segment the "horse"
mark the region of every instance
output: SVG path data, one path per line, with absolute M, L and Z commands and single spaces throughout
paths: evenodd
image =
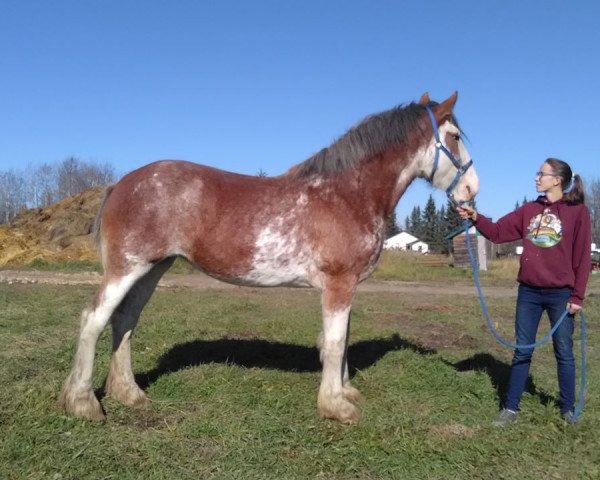
M 385 235 L 386 223 L 406 189 L 417 178 L 423 178 L 458 202 L 470 201 L 478 192 L 478 179 L 453 111 L 458 96 L 456 91 L 442 103 L 432 102 L 426 92 L 419 100 L 365 118 L 329 146 L 277 177 L 256 177 L 233 173 L 185 161 L 157 161 L 131 172 L 107 190 L 94 224 L 104 273 L 96 295 L 82 313 L 78 343 L 72 368 L 59 395 L 59 404 L 71 415 L 96 420 L 105 419 L 105 413 L 91 386 L 97 340 L 110 319 L 112 327 L 112 357 L 105 383 L 106 394 L 129 406 L 147 403 L 146 393 L 136 384 L 131 365 L 131 338 L 141 312 L 161 278 L 177 256 L 183 257 L 203 272 L 225 282 L 256 287 L 292 286 L 318 288 L 322 293 L 322 330 L 318 342 L 323 371 L 316 404 L 320 416 L 351 424 L 359 421 L 361 394 L 351 383 L 347 363 L 351 304 L 359 283 L 369 277 L 378 263 Z

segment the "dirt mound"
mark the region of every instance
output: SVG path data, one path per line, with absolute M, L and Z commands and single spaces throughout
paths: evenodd
M 0 226 L 0 265 L 29 263 L 36 259 L 40 259 L 48 261 L 77 261 L 84 260 L 97 261 L 97 254 L 93 236 L 93 230 L 94 220 L 105 192 L 106 186 L 99 186 L 63 200 L 49 207 L 26 210 L 17 215 L 9 226 L 5 225 Z

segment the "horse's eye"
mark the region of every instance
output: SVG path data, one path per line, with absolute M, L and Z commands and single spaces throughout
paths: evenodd
M 454 138 L 457 142 L 460 141 L 460 135 L 458 134 L 456 134 L 452 136 L 454 137 Z

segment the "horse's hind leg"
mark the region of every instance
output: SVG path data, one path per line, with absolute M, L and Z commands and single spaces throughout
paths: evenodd
M 104 280 L 91 306 L 85 309 L 82 314 L 78 345 L 73 367 L 64 384 L 59 398 L 59 402 L 67 412 L 80 417 L 98 420 L 104 419 L 104 413 L 101 406 L 92 389 L 92 374 L 97 340 L 114 311 L 124 298 L 136 281 L 150 270 L 151 265 L 142 265 L 133 267 L 124 275 L 105 275 Z
M 147 400 L 146 396 L 136 383 L 131 366 L 131 336 L 140 316 L 141 312 L 154 291 L 161 277 L 173 263 L 174 258 L 169 258 L 154 266 L 151 271 L 138 280 L 112 315 L 111 319 L 113 338 L 113 352 L 109 371 L 106 381 L 106 393 L 123 404 L 129 405 L 144 404 Z

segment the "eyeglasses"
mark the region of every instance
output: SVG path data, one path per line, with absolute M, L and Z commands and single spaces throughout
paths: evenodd
M 553 173 L 546 173 L 541 171 L 537 171 L 539 172 L 536 172 L 535 177 L 553 176 L 559 176 Z

